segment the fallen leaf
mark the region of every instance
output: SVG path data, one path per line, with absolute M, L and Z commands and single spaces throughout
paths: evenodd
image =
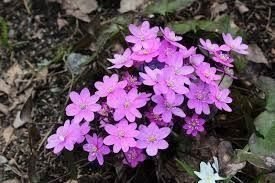
M 133 1 L 129 0 L 121 0 L 120 3 L 120 9 L 117 10 L 121 13 L 124 13 L 129 11 L 133 11 L 137 9 L 146 3 L 147 0 L 131 0 Z
M 5 79 L 7 83 L 11 86 L 15 84 L 14 83 L 15 79 L 20 78 L 22 78 L 24 74 L 24 73 L 19 64 L 15 64 L 11 66 L 8 70 L 4 76 L 5 76 Z
M 0 112 L 4 113 L 6 116 L 8 114 L 9 110 L 8 106 L 5 105 L 0 103 Z
M 31 122 L 32 118 L 32 95 L 30 95 L 27 100 L 24 104 L 20 113 L 20 119 L 23 123 L 30 122 Z
M 57 18 L 57 22 L 58 30 L 60 30 L 64 27 L 69 24 L 68 21 L 62 18 Z
M 15 178 L 16 179 L 11 179 L 3 181 L 2 183 L 20 183 L 20 181 L 19 180 Z
M 211 17 L 215 17 L 221 13 L 222 12 L 223 12 L 228 9 L 228 7 L 226 3 L 223 3 L 221 4 L 217 2 L 216 2 L 210 7 L 211 13 Z
M 18 128 L 22 126 L 26 123 L 26 121 L 22 121 L 20 118 L 20 113 L 22 112 L 18 111 L 15 118 L 13 123 L 13 127 L 17 129 Z
M 0 91 L 5 92 L 3 93 L 9 94 L 11 89 L 11 88 L 4 80 L 0 79 Z
M 250 10 L 245 6 L 246 5 L 238 0 L 235 1 L 235 6 L 241 14 L 248 12 Z
M 6 164 L 8 162 L 7 158 L 1 155 L 0 156 L 0 165 Z
M 6 128 L 5 128 L 2 135 L 7 145 L 9 143 L 13 134 L 14 130 L 14 128 L 10 126 Z
M 61 4 L 62 8 L 62 9 L 66 10 L 66 14 L 69 15 L 71 15 L 81 20 L 86 22 L 90 22 L 91 20 L 89 16 L 86 14 L 88 14 L 97 9 L 98 5 L 97 1 L 95 0 L 51 0 L 51 2 L 57 2 Z
M 96 0 L 74 0 L 74 1 L 77 5 L 81 12 L 86 13 L 90 13 L 95 10 L 97 9 L 98 5 Z
M 253 62 L 257 63 L 261 63 L 268 64 L 268 62 L 261 49 L 262 48 L 259 48 L 257 44 L 250 44 L 252 45 L 248 45 L 248 54 L 246 55 L 246 59 Z

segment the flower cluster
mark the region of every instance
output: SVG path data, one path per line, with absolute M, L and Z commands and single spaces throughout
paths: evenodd
M 115 74 L 103 76 L 102 80 L 95 82 L 92 90 L 85 88 L 78 92 L 70 92 L 71 103 L 66 108 L 66 114 L 71 120 L 67 120 L 64 125 L 58 128 L 55 134 L 49 136 L 46 148 L 54 148 L 54 153 L 58 154 L 64 149 L 71 151 L 76 144 L 84 143 L 83 150 L 89 153 L 88 160 L 93 162 L 96 158 L 101 166 L 104 162 L 104 156 L 112 152 L 123 158 L 121 162 L 135 168 L 138 163 L 144 161 L 147 156 L 156 156 L 160 150 L 167 149 L 169 145 L 166 138 L 170 135 L 175 123 L 181 123 L 183 130 L 188 135 L 195 136 L 204 131 L 205 117 L 211 113 L 215 108 L 231 112 L 229 105 L 233 100 L 229 97 L 230 90 L 219 86 L 228 69 L 233 67 L 233 59 L 230 54 L 234 52 L 241 54 L 247 54 L 247 45 L 243 44 L 241 36 L 234 39 L 230 34 L 223 34 L 224 44 L 219 45 L 208 40 L 201 39 L 198 48 L 193 46 L 188 48 L 181 44 L 180 41 L 184 42 L 183 38 L 176 35 L 170 28 L 151 27 L 147 20 L 138 26 L 134 25 L 129 26 L 130 34 L 125 39 L 131 47 L 127 48 L 122 54 L 115 54 L 113 59 L 107 59 L 113 64 L 107 69 L 122 69 L 121 75 Z M 206 55 L 197 53 L 199 49 Z

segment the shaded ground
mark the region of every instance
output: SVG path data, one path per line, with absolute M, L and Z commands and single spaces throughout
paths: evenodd
M 0 182 L 16 178 L 18 181 L 25 182 L 30 179 L 34 182 L 63 182 L 78 175 L 83 182 L 123 182 L 124 178 L 118 179 L 117 172 L 128 180 L 134 175 L 134 170 L 125 170 L 108 166 L 98 172 L 98 168 L 87 164 L 86 157 L 81 155 L 76 158 L 70 152 L 58 158 L 44 148 L 45 137 L 59 124 L 64 120 L 64 107 L 66 103 L 68 91 L 79 86 L 90 85 L 97 75 L 87 73 L 83 74 L 76 84 L 73 82 L 72 75 L 65 65 L 62 57 L 73 50 L 79 52 L 91 55 L 95 50 L 94 45 L 95 40 L 94 31 L 97 31 L 96 23 L 105 22 L 119 13 L 115 10 L 119 7 L 119 3 L 98 2 L 102 8 L 100 12 L 92 13 L 91 16 L 94 21 L 90 24 L 79 21 L 72 17 L 64 16 L 64 10 L 61 10 L 59 4 L 36 0 L 31 3 L 31 16 L 22 1 L 12 1 L 8 3 L 0 2 L 0 15 L 8 24 L 9 30 L 8 34 L 11 48 L 0 48 L 0 69 L 1 77 L 10 89 L 0 92 L 0 152 L 9 162 L 4 166 L 0 166 Z M 261 0 L 255 1 L 241 1 L 249 8 L 248 12 L 241 14 L 233 1 L 217 1 L 221 3 L 226 3 L 229 8 L 217 14 L 229 14 L 236 24 L 245 31 L 247 43 L 256 43 L 262 50 L 270 65 L 269 70 L 266 65 L 255 66 L 258 70 L 274 77 L 274 73 L 275 53 L 275 33 L 274 26 L 275 22 L 272 10 L 275 6 L 274 2 Z M 217 144 L 220 139 L 229 140 L 237 148 L 241 148 L 246 144 L 251 131 L 244 119 L 248 117 L 237 113 L 231 114 L 218 114 L 216 119 L 220 123 L 214 122 L 209 127 L 209 133 L 214 136 L 212 140 L 202 141 L 200 145 L 206 143 L 205 150 L 193 150 L 191 159 L 197 157 L 196 161 L 207 158 L 209 152 L 214 151 L 211 143 Z M 168 20 L 186 20 L 194 18 L 214 18 L 218 15 L 209 10 L 216 1 L 207 1 L 196 1 L 189 7 L 175 14 L 169 14 Z M 163 165 L 165 171 L 159 172 L 162 178 L 157 181 L 174 182 L 173 175 L 181 182 L 190 182 L 183 172 L 179 171 L 171 161 Z M 23 106 L 32 93 L 33 99 L 33 118 L 17 128 L 12 127 Z M 254 97 L 253 87 L 241 81 L 234 84 L 233 92 L 237 93 L 236 96 L 242 96 L 236 102 L 234 109 L 239 110 L 238 101 L 248 94 Z M 143 181 L 142 177 L 151 177 L 151 182 L 157 182 L 154 172 L 141 173 L 137 170 L 136 174 L 142 179 L 134 178 L 135 182 Z M 245 182 L 252 180 L 254 169 L 250 168 L 247 174 L 240 174 L 239 178 Z M 93 71 L 104 70 L 100 64 L 93 62 L 87 68 Z M 62 28 L 58 29 L 57 20 L 62 17 L 69 23 Z M 260 112 L 262 108 L 253 105 L 253 109 L 248 109 L 252 118 L 258 114 L 254 110 Z M 105 61 L 110 52 L 116 49 L 114 45 L 104 51 Z M 155 162 L 149 161 L 143 166 L 149 169 L 153 167 Z M 156 16 L 151 21 L 155 22 L 164 22 L 161 17 Z M 136 19 L 142 19 L 137 13 Z

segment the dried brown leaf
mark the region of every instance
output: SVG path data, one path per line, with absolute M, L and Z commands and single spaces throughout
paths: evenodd
M 6 74 L 4 75 L 6 79 L 6 81 L 10 86 L 14 85 L 14 83 L 15 79 L 20 78 L 22 78 L 24 74 L 24 73 L 19 64 L 15 64 L 11 66 L 8 70 Z
M 57 21 L 58 30 L 60 30 L 64 27 L 69 24 L 68 21 L 62 18 L 58 18 Z
M 13 126 L 14 128 L 18 128 L 22 126 L 26 123 L 26 121 L 22 121 L 20 117 L 20 113 L 22 112 L 18 111 L 15 118 L 13 122 Z
M 10 126 L 6 128 L 5 128 L 2 135 L 7 145 L 11 140 L 11 136 L 12 137 L 14 130 L 14 128 Z
M 248 12 L 249 10 L 246 5 L 238 0 L 235 1 L 235 6 L 241 14 Z
M 0 79 L 0 92 L 5 92 L 3 93 L 9 94 L 11 89 L 11 88 L 4 80 Z
M 90 22 L 91 20 L 89 16 L 87 14 L 92 12 L 93 11 L 97 9 L 98 5 L 96 0 L 64 0 L 62 1 L 58 0 L 57 2 L 61 3 L 63 9 L 66 10 L 66 14 L 74 16 L 79 19 L 86 22 Z
M 268 62 L 261 49 L 262 48 L 259 48 L 257 44 L 250 44 L 252 45 L 248 45 L 248 52 L 249 52 L 247 56 L 246 54 L 246 59 L 253 62 L 257 63 L 261 63 L 268 64 Z
M 20 181 L 19 180 L 15 178 L 16 179 L 11 179 L 3 181 L 2 183 L 20 183 Z
M 6 116 L 9 112 L 9 110 L 8 106 L 5 105 L 0 103 L 0 112 L 4 113 Z
M 211 11 L 211 17 L 216 17 L 218 15 L 222 12 L 223 12 L 228 9 L 228 7 L 226 3 L 223 3 L 221 4 L 217 2 L 216 2 L 210 7 Z
M 124 13 L 130 11 L 134 11 L 143 5 L 148 1 L 146 0 L 136 0 L 132 1 L 126 0 L 121 0 L 120 5 L 120 9 L 118 9 L 119 12 Z

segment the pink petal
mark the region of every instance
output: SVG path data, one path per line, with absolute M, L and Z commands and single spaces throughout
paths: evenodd
M 81 109 L 80 108 L 79 106 L 73 103 L 71 104 L 70 104 L 66 107 L 65 111 L 66 109 L 66 115 L 69 116 L 73 116 L 79 113 Z
M 106 132 L 112 135 L 116 135 L 117 133 L 117 127 L 113 126 L 115 125 L 108 124 L 104 126 L 106 127 L 104 128 Z
M 115 121 L 119 121 L 124 118 L 125 114 L 125 111 L 122 109 L 119 108 L 115 110 L 114 115 L 113 113 L 114 119 Z
M 157 154 L 158 150 L 155 146 L 151 145 L 147 147 L 146 150 L 147 154 L 150 156 L 155 156 Z
M 90 90 L 89 92 L 88 88 L 86 88 L 82 89 L 82 91 L 80 92 L 80 96 L 82 100 L 82 101 L 86 101 L 89 97 L 90 99 Z
M 165 140 L 159 140 L 157 143 L 158 150 L 159 149 L 167 149 L 169 145 L 168 144 Z
M 69 96 L 72 102 L 79 105 L 83 103 L 82 102 L 80 95 L 76 92 L 75 93 L 74 91 L 70 93 Z
M 179 108 L 175 107 L 172 109 L 172 113 L 177 116 L 181 117 L 185 117 L 186 116 L 185 113 Z
M 120 140 L 116 137 L 111 135 L 110 135 L 106 137 L 105 137 L 103 141 L 104 144 L 107 145 L 112 145 L 116 143 L 116 142 Z
M 99 165 L 103 165 L 104 161 L 102 154 L 97 153 L 96 156 L 96 157 L 98 161 Z
M 91 162 L 95 160 L 96 159 L 96 155 L 95 155 L 91 153 L 88 155 L 88 160 Z

